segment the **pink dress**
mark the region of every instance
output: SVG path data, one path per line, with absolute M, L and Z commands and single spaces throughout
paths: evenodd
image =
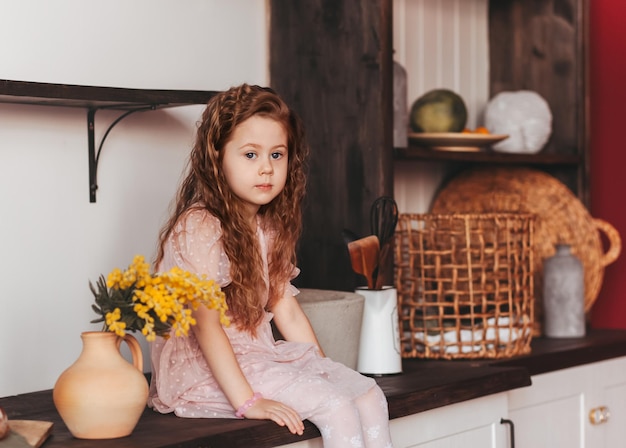
M 377 384 L 372 378 L 366 377 L 341 364 L 320 356 L 315 346 L 310 344 L 274 340 L 270 324 L 272 313 L 266 313 L 265 318 L 258 328 L 256 338 L 251 337 L 247 332 L 239 331 L 235 325 L 224 328 L 243 372 L 254 391 L 261 392 L 264 397 L 282 402 L 297 410 L 303 419 L 310 418 L 335 400 L 340 395 L 348 400 L 353 400 L 365 394 Z M 174 412 L 177 416 L 194 418 L 213 417 L 235 418 L 235 411 L 223 393 L 207 365 L 193 332 L 187 337 L 158 338 L 152 345 L 152 380 L 150 390 L 149 405 L 158 411 L 164 413 Z M 217 219 L 204 210 L 190 212 L 179 222 L 166 243 L 164 258 L 158 270 L 163 271 L 175 266 L 213 278 L 223 287 L 230 282 L 230 263 L 221 246 L 221 226 Z M 257 233 L 267 274 L 267 255 L 270 237 L 259 225 Z M 292 284 L 287 285 L 294 295 L 299 292 Z M 294 267 L 294 278 L 299 271 Z

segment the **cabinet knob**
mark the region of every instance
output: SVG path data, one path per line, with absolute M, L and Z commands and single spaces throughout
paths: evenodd
M 597 425 L 605 423 L 609 420 L 610 414 L 609 408 L 605 406 L 599 406 L 601 407 L 592 408 L 589 413 L 589 420 L 592 425 Z

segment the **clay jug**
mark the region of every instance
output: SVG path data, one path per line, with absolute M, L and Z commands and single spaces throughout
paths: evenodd
M 140 345 L 131 334 L 122 338 L 111 332 L 83 332 L 81 336 L 83 344 L 82 352 L 76 361 L 60 375 L 53 389 L 53 400 L 59 414 L 74 437 L 82 439 L 109 439 L 123 437 L 131 434 L 146 406 L 149 389 L 147 381 L 142 372 L 143 360 Z M 120 353 L 120 347 L 122 340 L 128 344 L 133 360 L 133 365 L 126 361 Z

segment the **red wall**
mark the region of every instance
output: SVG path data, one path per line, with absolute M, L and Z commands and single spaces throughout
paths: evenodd
M 590 162 L 591 214 L 612 224 L 619 232 L 624 242 L 624 249 L 618 260 L 604 269 L 604 280 L 601 292 L 591 311 L 591 325 L 596 328 L 626 328 L 626 142 L 626 0 L 590 0 L 590 92 L 591 158 Z

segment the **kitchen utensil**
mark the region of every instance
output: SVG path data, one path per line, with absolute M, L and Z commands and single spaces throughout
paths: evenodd
M 392 262 L 388 260 L 389 256 L 392 256 L 392 251 L 390 242 L 388 242 L 382 246 L 379 253 L 377 267 L 374 273 L 374 289 L 379 290 L 383 289 L 385 281 L 390 277 L 387 273 L 391 272 L 391 268 Z
M 7 447 L 18 447 L 39 448 L 51 434 L 53 426 L 53 422 L 49 421 L 23 420 L 9 420 L 10 433 L 6 439 Z M 4 443 L 0 443 L 0 447 L 4 447 Z
M 381 196 L 373 202 L 370 212 L 370 218 L 371 232 L 378 237 L 380 247 L 377 265 L 377 269 L 373 272 L 374 285 L 374 289 L 378 290 L 382 289 L 384 283 L 389 280 L 389 274 L 392 262 L 389 258 L 391 251 L 391 240 L 394 234 L 398 219 L 398 209 L 397 204 L 393 198 L 386 196 Z
M 372 234 L 377 236 L 381 246 L 387 243 L 394 234 L 398 219 L 398 208 L 394 199 L 387 196 L 381 196 L 374 201 L 370 210 L 370 222 Z
M 374 235 L 371 235 L 348 243 L 348 248 L 350 255 L 351 262 L 353 270 L 357 273 L 365 276 L 367 283 L 369 289 L 373 289 L 375 285 L 374 278 L 374 272 L 377 267 L 380 248 L 378 237 Z
M 346 245 L 351 242 L 355 241 L 359 239 L 358 235 L 352 231 L 348 229 L 343 229 L 341 235 L 342 233 L 342 238 L 344 242 Z

